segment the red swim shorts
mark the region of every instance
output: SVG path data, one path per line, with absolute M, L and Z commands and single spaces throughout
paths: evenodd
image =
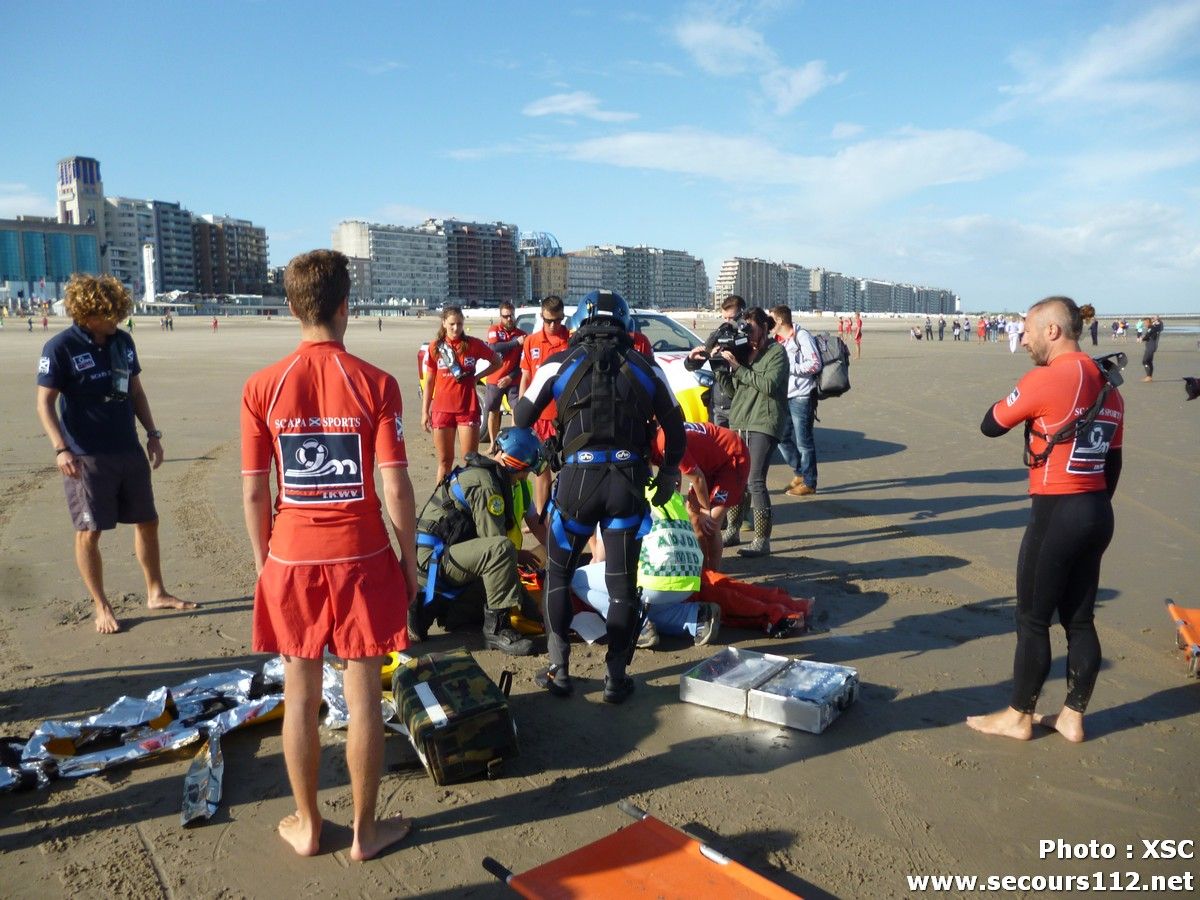
M 458 426 L 468 426 L 479 427 L 481 420 L 480 410 L 476 407 L 473 411 L 460 412 L 452 411 L 431 411 L 430 416 L 432 429 L 441 429 L 454 428 Z
M 556 433 L 554 418 L 540 418 L 534 422 L 532 427 L 535 434 L 539 440 L 543 442 Z
M 333 654 L 349 660 L 380 656 L 407 647 L 407 597 L 403 574 L 391 547 L 359 561 L 293 566 L 268 557 L 255 588 L 251 647 L 256 651 L 313 659 L 322 657 L 326 646 Z

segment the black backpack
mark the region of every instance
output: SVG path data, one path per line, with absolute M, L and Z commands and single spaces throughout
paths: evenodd
M 816 393 L 817 399 L 826 399 L 840 396 L 850 390 L 849 372 L 850 358 L 848 346 L 841 337 L 822 334 L 813 337 L 823 366 L 817 378 Z
M 628 441 L 632 423 L 635 418 L 646 424 L 652 416 L 653 376 L 643 357 L 633 352 L 631 339 L 627 331 L 615 322 L 587 322 L 571 336 L 570 346 L 583 348 L 585 352 L 578 362 L 571 364 L 565 383 L 556 396 L 557 405 L 556 430 L 560 438 L 566 434 L 566 425 L 586 408 L 591 413 L 591 428 L 562 446 L 561 453 L 564 458 L 586 447 L 602 444 L 620 444 Z M 584 393 L 577 389 L 587 378 L 591 392 Z

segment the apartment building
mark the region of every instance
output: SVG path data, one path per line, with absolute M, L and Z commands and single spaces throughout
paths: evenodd
M 502 300 L 517 300 L 523 295 L 521 273 L 522 267 L 518 252 L 519 230 L 516 225 L 502 222 L 481 223 L 447 219 L 428 219 L 420 228 L 430 233 L 442 235 L 445 239 L 449 302 L 463 305 L 494 306 Z
M 361 302 L 380 302 L 393 299 L 418 300 L 429 306 L 444 304 L 450 296 L 446 237 L 435 229 L 380 224 L 354 220 L 340 222 L 332 234 L 332 247 L 354 260 L 366 260 L 351 265 L 352 289 Z
M 255 226 L 248 220 L 205 214 L 194 218 L 192 224 L 196 281 L 196 288 L 200 293 L 223 294 L 265 294 L 267 290 L 268 246 L 265 229 Z
M 80 225 L 57 222 L 53 217 L 19 216 L 14 219 L 0 219 L 0 300 L 11 308 L 22 305 L 31 298 L 60 299 L 66 283 L 74 273 L 99 274 L 101 270 L 98 229 L 96 225 Z

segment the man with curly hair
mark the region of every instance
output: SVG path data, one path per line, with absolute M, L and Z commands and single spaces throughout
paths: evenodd
M 114 529 L 118 522 L 135 525 L 135 552 L 144 573 L 149 609 L 195 609 L 197 604 L 177 598 L 165 588 L 161 572 L 157 516 L 151 483 L 151 469 L 163 463 L 162 431 L 157 430 L 140 377 L 141 370 L 132 338 L 118 328 L 118 322 L 129 315 L 133 304 L 125 287 L 112 276 L 74 275 L 66 288 L 65 308 L 75 323 L 46 342 L 39 360 L 36 407 L 41 424 L 54 449 L 56 464 L 63 477 L 68 506 L 75 529 L 75 558 L 95 607 L 95 628 L 101 634 L 117 633 L 120 627 L 104 590 L 102 561 L 99 546 L 102 531 Z M 145 452 L 137 434 L 135 419 L 146 429 Z

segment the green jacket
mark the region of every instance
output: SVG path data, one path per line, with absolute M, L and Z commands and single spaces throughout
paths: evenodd
M 512 485 L 505 476 L 489 467 L 467 465 L 458 470 L 458 482 L 470 508 L 470 517 L 474 525 L 475 537 L 507 537 L 511 524 L 505 515 L 513 515 L 513 496 Z M 446 513 L 435 501 L 442 496 L 442 488 L 435 488 L 434 494 L 419 515 L 417 525 L 418 531 L 429 532 L 432 525 L 445 517 Z M 426 547 L 419 547 L 417 553 L 418 564 L 422 569 L 426 566 L 432 551 Z M 455 514 L 462 514 L 462 510 L 455 505 Z
M 739 366 L 735 371 L 722 367 L 715 374 L 723 389 L 733 395 L 729 416 L 729 427 L 736 431 L 754 431 L 771 435 L 777 440 L 782 438 L 787 420 L 787 395 L 789 371 L 787 356 L 781 345 L 771 339 L 770 345 L 748 366 Z

